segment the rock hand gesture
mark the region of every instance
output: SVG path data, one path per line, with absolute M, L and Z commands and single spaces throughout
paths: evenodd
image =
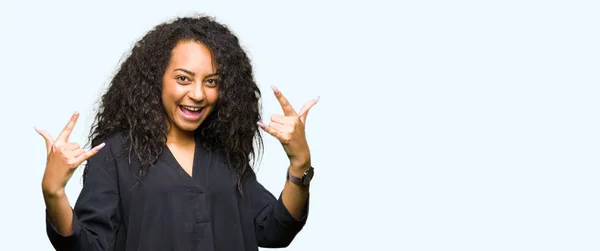
M 280 104 L 284 114 L 283 115 L 275 114 L 271 116 L 271 122 L 267 125 L 259 122 L 258 125 L 265 131 L 279 140 L 283 147 L 290 161 L 290 167 L 291 171 L 301 173 L 311 165 L 310 158 L 310 152 L 305 133 L 305 124 L 307 115 L 310 109 L 318 102 L 318 98 L 307 102 L 301 109 L 299 113 L 296 112 L 289 102 L 277 88 L 273 86 L 273 90 L 276 97 Z
M 47 131 L 35 129 L 45 140 L 47 151 L 47 162 L 42 182 L 42 188 L 45 197 L 50 196 L 55 196 L 64 193 L 64 189 L 68 181 L 72 176 L 75 170 L 81 163 L 97 153 L 104 145 L 104 142 L 88 151 L 83 150 L 78 143 L 69 142 L 69 137 L 77 121 L 79 115 L 76 111 L 72 116 L 70 120 L 55 141 Z

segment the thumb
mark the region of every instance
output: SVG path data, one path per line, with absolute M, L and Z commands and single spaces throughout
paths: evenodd
M 309 110 L 316 104 L 317 104 L 320 99 L 320 96 L 316 97 L 318 98 L 309 101 L 302 107 L 300 111 L 299 116 L 302 122 L 305 123 Z
M 54 139 L 53 141 L 51 134 L 46 131 L 40 129 L 34 128 L 38 134 L 42 136 L 44 138 L 47 150 L 49 152 L 51 148 L 54 143 Z

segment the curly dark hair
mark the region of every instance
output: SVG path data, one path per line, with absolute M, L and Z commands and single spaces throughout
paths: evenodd
M 97 145 L 112 134 L 120 134 L 124 139 L 124 149 L 127 153 L 131 162 L 132 158 L 140 164 L 140 179 L 161 154 L 166 142 L 167 128 L 167 118 L 161 99 L 163 75 L 170 60 L 172 50 L 181 41 L 194 41 L 202 43 L 210 49 L 217 64 L 217 71 L 220 78 L 218 100 L 214 110 L 195 132 L 200 136 L 205 147 L 222 152 L 223 157 L 237 177 L 238 189 L 241 193 L 242 180 L 248 171 L 252 171 L 250 161 L 256 161 L 263 148 L 263 142 L 256 122 L 261 120 L 259 100 L 262 94 L 254 80 L 251 63 L 245 52 L 241 47 L 237 37 L 224 25 L 217 22 L 211 17 L 199 15 L 191 17 L 181 17 L 156 26 L 134 45 L 130 53 L 121 64 L 117 72 L 111 81 L 107 91 L 101 98 L 95 119 L 88 138 L 92 145 Z M 87 171 L 84 168 L 84 183 Z

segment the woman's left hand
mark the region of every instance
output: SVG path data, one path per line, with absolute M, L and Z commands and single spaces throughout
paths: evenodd
M 285 115 L 273 114 L 270 119 L 272 121 L 267 125 L 260 122 L 257 123 L 263 130 L 275 137 L 281 142 L 290 161 L 290 168 L 296 170 L 303 171 L 311 166 L 310 157 L 310 153 L 307 141 L 305 135 L 305 124 L 307 115 L 309 111 L 319 100 L 319 98 L 308 101 L 301 109 L 298 114 L 277 88 L 273 86 L 272 89 L 282 108 Z

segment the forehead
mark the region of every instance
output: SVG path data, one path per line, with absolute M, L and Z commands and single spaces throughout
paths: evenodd
M 193 41 L 184 41 L 177 44 L 171 53 L 171 57 L 168 68 L 184 68 L 190 71 L 197 73 L 206 73 L 204 72 L 214 73 L 216 70 L 216 64 L 211 51 L 207 46 L 201 43 Z

